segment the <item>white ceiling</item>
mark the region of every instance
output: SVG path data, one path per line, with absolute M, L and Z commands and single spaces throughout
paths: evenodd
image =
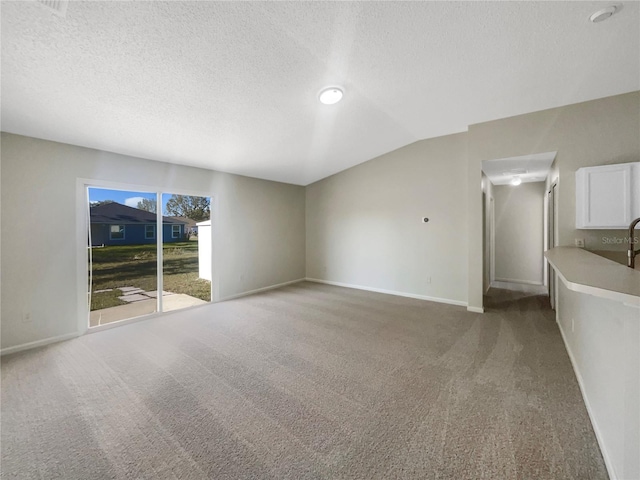
M 624 1 L 622 11 L 603 23 L 591 24 L 587 17 L 610 2 L 165 2 L 70 1 L 64 17 L 33 1 L 2 2 L 2 130 L 131 155 L 305 185 L 415 141 L 465 130 L 471 124 L 632 91 L 640 90 L 640 4 Z M 324 107 L 317 100 L 318 90 L 327 85 L 342 85 L 346 94 L 342 103 Z
M 482 162 L 482 170 L 489 179 L 495 185 L 509 185 L 515 176 L 519 177 L 523 183 L 546 181 L 545 180 L 549 173 L 557 152 L 545 152 L 545 153 L 505 158 L 501 159 L 487 160 Z

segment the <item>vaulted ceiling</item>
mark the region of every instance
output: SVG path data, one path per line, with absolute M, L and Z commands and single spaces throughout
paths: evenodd
M 141 157 L 305 185 L 415 141 L 465 130 L 472 124 L 632 91 L 640 90 L 640 3 L 623 1 L 621 10 L 603 23 L 591 23 L 588 16 L 611 2 L 263 2 L 155 1 L 151 2 L 71 1 L 62 16 L 38 1 L 2 2 L 2 127 L 5 131 Z M 344 100 L 334 106 L 320 105 L 317 93 L 326 85 L 339 85 L 345 90 Z

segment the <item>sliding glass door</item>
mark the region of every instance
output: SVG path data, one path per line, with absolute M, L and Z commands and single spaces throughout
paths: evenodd
M 94 327 L 149 314 L 200 305 L 211 301 L 211 244 L 210 197 L 199 197 L 157 192 L 111 189 L 89 186 L 87 190 L 88 232 L 89 326 Z

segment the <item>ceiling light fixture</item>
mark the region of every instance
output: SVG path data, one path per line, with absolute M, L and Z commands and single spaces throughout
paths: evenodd
M 320 102 L 326 105 L 332 105 L 340 101 L 343 97 L 343 91 L 341 88 L 333 86 L 334 87 L 329 87 L 325 88 L 320 92 L 318 97 Z
M 601 22 L 609 18 L 619 10 L 619 7 L 614 5 L 615 6 L 610 6 L 600 10 L 592 14 L 589 18 L 591 22 L 596 23 Z
M 522 183 L 522 179 L 518 176 L 514 176 L 512 180 L 511 181 L 511 185 L 517 186 L 521 184 Z

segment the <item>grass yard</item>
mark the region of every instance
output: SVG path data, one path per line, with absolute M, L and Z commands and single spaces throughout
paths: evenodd
M 93 257 L 93 292 L 97 290 L 114 289 L 109 292 L 92 293 L 91 311 L 126 304 L 117 298 L 123 294 L 117 287 L 130 286 L 153 292 L 157 289 L 157 265 L 156 244 L 147 245 L 111 246 L 92 249 Z M 163 245 L 164 291 L 186 294 L 206 301 L 210 301 L 210 281 L 198 278 L 198 241 L 170 243 Z

